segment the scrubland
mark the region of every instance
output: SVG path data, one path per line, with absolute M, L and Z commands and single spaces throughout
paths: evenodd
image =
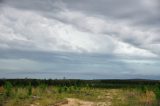
M 117 81 L 92 81 L 70 80 L 58 80 L 54 81 L 54 80 L 39 81 L 35 83 L 38 80 L 31 81 L 33 80 L 18 80 L 18 82 L 14 80 L 3 80 L 2 82 L 1 80 L 0 91 L 0 106 L 159 106 L 160 100 L 160 86 L 159 81 L 154 82 L 146 81 L 131 81 L 127 82 L 126 80 L 124 81 L 125 82 L 116 80 Z

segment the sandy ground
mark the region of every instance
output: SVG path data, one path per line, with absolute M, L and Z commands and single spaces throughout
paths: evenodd
M 105 104 L 107 103 L 102 102 L 94 103 L 96 102 L 85 101 L 73 98 L 68 98 L 67 100 L 60 103 L 55 104 L 54 106 L 111 106 L 111 103 Z

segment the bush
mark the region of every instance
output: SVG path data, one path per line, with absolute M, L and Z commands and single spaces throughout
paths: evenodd
M 159 106 L 160 104 L 160 85 L 158 84 L 154 87 L 154 91 L 157 101 L 157 105 Z
M 65 93 L 66 92 L 68 91 L 68 87 L 66 86 L 63 87 Z
M 6 81 L 4 85 L 5 93 L 6 96 L 10 96 L 12 91 L 13 86 L 12 85 L 9 81 Z
M 159 101 L 160 97 L 160 89 L 159 88 L 155 88 L 154 92 L 156 96 L 156 97 Z
M 31 96 L 32 94 L 32 87 L 31 83 L 29 83 L 28 90 L 28 96 Z
M 64 92 L 68 92 L 69 90 L 70 89 L 66 86 L 59 86 L 58 89 L 59 94 L 60 93 Z
M 44 92 L 46 90 L 47 86 L 46 84 L 41 83 L 39 86 L 39 87 L 41 90 L 41 92 Z
M 144 93 L 146 93 L 148 89 L 147 86 L 143 85 L 141 87 L 141 91 Z
M 62 87 L 60 87 L 62 86 L 58 87 L 58 93 L 62 93 L 63 91 Z

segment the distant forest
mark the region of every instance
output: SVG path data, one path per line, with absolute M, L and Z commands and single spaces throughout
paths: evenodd
M 6 83 L 4 82 L 9 82 L 14 86 L 28 86 L 26 85 L 31 84 L 33 86 L 37 86 L 41 84 L 60 86 L 87 86 L 99 88 L 115 88 L 128 87 L 132 87 L 145 86 L 143 85 L 147 86 L 160 85 L 160 81 L 158 80 L 151 80 L 135 79 L 123 80 L 119 79 L 105 80 L 87 80 L 71 79 L 53 79 L 55 80 L 49 79 L 29 79 L 25 78 L 27 79 L 0 79 L 0 86 L 4 85 Z

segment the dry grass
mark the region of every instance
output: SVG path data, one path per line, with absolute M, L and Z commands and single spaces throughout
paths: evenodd
M 67 88 L 67 90 L 59 90 L 61 89 L 60 87 L 50 86 L 46 88 L 34 87 L 32 87 L 32 95 L 28 95 L 28 91 L 27 87 L 14 87 L 12 90 L 11 96 L 7 97 L 5 95 L 4 91 L 5 91 L 3 87 L 0 87 L 0 93 L 2 93 L 0 96 L 0 101 L 2 106 L 53 106 L 57 104 L 58 103 L 62 103 L 67 100 L 68 102 L 66 103 L 71 103 L 69 102 L 73 101 L 78 105 L 76 106 L 81 106 L 83 104 L 88 103 L 93 104 L 99 106 L 146 106 L 154 106 L 152 105 L 156 102 L 156 98 L 154 92 L 150 90 L 148 90 L 145 92 L 135 89 L 116 89 L 94 88 L 82 87 L 78 89 L 73 88 L 75 87 Z M 68 98 L 73 98 L 71 99 L 66 99 Z M 63 105 L 66 106 L 70 106 L 68 105 Z

